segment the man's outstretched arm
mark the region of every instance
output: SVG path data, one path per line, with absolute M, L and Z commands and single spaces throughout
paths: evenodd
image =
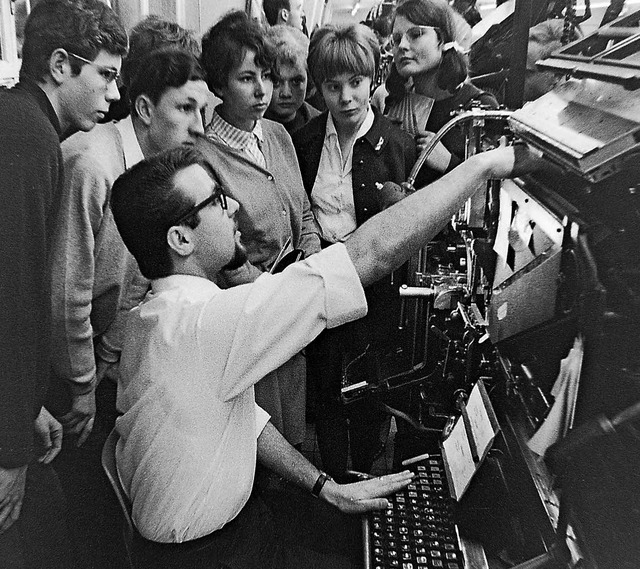
M 350 484 L 338 484 L 332 480 L 327 480 L 318 496 L 345 513 L 359 513 L 388 507 L 388 502 L 384 497 L 406 486 L 411 482 L 413 475 L 409 470 L 400 473 L 388 475 Z M 310 491 L 314 486 L 321 472 L 287 442 L 272 424 L 268 422 L 257 440 L 258 451 L 257 452 L 259 462 L 284 478 Z
M 398 267 L 410 256 L 427 243 L 441 230 L 464 203 L 471 196 L 491 178 L 511 178 L 533 170 L 541 161 L 523 145 L 509 146 L 474 155 L 437 181 L 405 198 L 372 218 L 357 229 L 345 243 L 348 252 L 362 283 L 366 287 Z

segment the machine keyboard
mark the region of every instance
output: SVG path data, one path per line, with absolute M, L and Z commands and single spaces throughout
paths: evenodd
M 373 569 L 397 568 L 402 569 L 462 569 L 464 565 L 457 528 L 453 518 L 453 501 L 449 495 L 447 481 L 441 456 L 432 456 L 410 467 L 417 474 L 412 483 L 406 488 L 389 497 L 390 508 L 370 513 L 365 520 L 365 567 Z

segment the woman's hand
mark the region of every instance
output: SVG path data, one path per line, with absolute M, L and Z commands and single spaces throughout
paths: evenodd
M 441 142 L 438 142 L 430 154 L 426 162 L 429 167 L 439 172 L 445 172 L 447 169 L 451 160 L 451 154 Z M 417 146 L 418 156 L 425 150 L 435 136 L 434 132 L 424 131 L 419 131 L 415 136 Z

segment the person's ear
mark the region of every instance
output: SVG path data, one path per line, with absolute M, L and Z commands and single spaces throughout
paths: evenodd
M 284 8 L 282 8 L 280 12 L 280 16 L 282 20 L 285 24 L 288 23 L 290 12 L 288 9 Z
M 170 248 L 179 255 L 185 257 L 191 254 L 194 248 L 194 243 L 190 232 L 183 226 L 172 226 L 167 233 L 167 242 Z
M 68 53 L 62 48 L 58 48 L 52 52 L 49 58 L 49 72 L 54 82 L 58 85 L 62 84 L 67 77 L 71 76 L 72 72 Z
M 153 114 L 154 105 L 150 98 L 145 94 L 140 94 L 136 99 L 134 105 L 136 113 L 139 118 L 146 126 L 150 126 L 152 120 Z

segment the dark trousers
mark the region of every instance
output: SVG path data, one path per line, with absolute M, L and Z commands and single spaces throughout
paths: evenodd
M 122 514 L 116 497 L 102 468 L 101 461 L 102 449 L 107 437 L 114 425 L 117 414 L 115 406 L 116 394 L 116 383 L 105 378 L 96 389 L 97 412 L 92 433 L 81 447 L 76 447 L 76 437 L 65 437 L 62 451 L 52 464 L 58 474 L 68 505 L 67 523 L 72 540 L 74 553 L 74 562 L 68 564 L 66 568 L 89 569 L 120 569 L 127 565 L 122 534 Z M 70 399 L 65 386 L 57 385 L 58 391 L 54 393 L 56 413 L 66 413 Z
M 25 495 L 19 519 L 7 530 L 0 534 L 0 566 L 4 569 L 68 569 L 71 558 L 64 514 L 65 506 L 61 488 L 56 475 L 51 466 L 36 463 L 29 465 L 27 471 Z
M 316 435 L 323 468 L 329 474 L 338 480 L 344 479 L 350 454 L 352 470 L 369 473 L 381 447 L 380 432 L 387 417 L 374 400 L 363 400 L 345 405 L 341 400 L 341 392 L 344 360 L 349 361 L 358 353 L 355 348 L 365 349 L 367 344 L 360 336 L 361 322 L 355 322 L 338 328 L 324 331 L 307 349 L 308 365 L 308 377 L 314 386 Z
M 244 508 L 236 518 L 220 530 L 196 540 L 179 544 L 162 544 L 146 540 L 138 535 L 134 541 L 134 555 L 136 566 L 146 569 L 272 569 L 354 569 L 360 566 L 362 551 L 359 529 L 360 522 L 358 517 L 346 516 L 324 503 L 306 495 L 302 496 L 295 488 L 282 491 L 264 492 L 256 488 Z

